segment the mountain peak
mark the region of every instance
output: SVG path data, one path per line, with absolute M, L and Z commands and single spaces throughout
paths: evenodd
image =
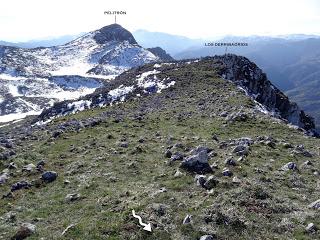
M 127 41 L 132 44 L 137 44 L 136 40 L 135 39 L 131 33 L 120 25 L 118 24 L 112 24 L 107 26 L 106 26 L 96 31 L 96 33 L 94 37 L 95 41 L 100 44 L 103 44 L 109 41 Z

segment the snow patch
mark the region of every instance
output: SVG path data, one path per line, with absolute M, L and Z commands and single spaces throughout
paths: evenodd
M 9 74 L 5 74 L 4 73 L 0 74 L 0 79 L 11 80 L 26 80 L 27 78 L 19 76 L 14 76 Z
M 71 109 L 71 113 L 74 113 L 85 110 L 86 109 L 90 109 L 92 102 L 88 100 L 78 100 L 80 101 L 76 101 L 68 104 L 67 107 L 70 111 Z M 69 111 L 68 113 L 70 113 Z
M 6 115 L 0 116 L 0 123 L 11 122 L 13 121 L 22 119 L 28 116 L 34 115 L 38 115 L 41 114 L 42 111 L 28 111 L 30 112 L 20 113 L 14 113 Z
M 119 99 L 121 100 L 119 101 L 124 101 L 127 94 L 133 91 L 134 89 L 134 87 L 133 86 L 127 87 L 129 86 L 125 87 L 122 85 L 119 86 L 119 87 L 108 92 L 108 96 L 109 94 L 112 100 L 110 101 L 113 102 Z

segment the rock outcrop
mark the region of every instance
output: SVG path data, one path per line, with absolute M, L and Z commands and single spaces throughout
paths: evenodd
M 249 60 L 247 58 L 231 54 L 211 57 L 211 59 L 221 62 L 222 66 L 220 73 L 222 77 L 235 83 L 246 90 L 248 94 L 258 102 L 266 107 L 271 112 L 273 112 L 289 122 L 307 130 L 311 130 L 315 128 L 315 124 L 313 118 L 307 115 L 304 111 L 300 109 L 296 103 L 290 101 L 288 97 L 270 82 L 267 77 L 257 65 Z

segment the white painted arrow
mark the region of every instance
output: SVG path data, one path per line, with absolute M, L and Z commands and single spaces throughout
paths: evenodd
M 139 218 L 139 224 L 145 227 L 143 229 L 150 232 L 152 231 L 151 228 L 151 223 L 146 224 L 142 222 L 142 218 L 140 216 L 136 215 L 134 210 L 132 210 L 132 213 L 133 217 L 137 218 L 138 220 Z

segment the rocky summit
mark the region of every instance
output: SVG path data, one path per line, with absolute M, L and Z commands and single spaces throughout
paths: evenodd
M 202 239 L 320 239 L 320 214 L 319 193 L 320 187 L 320 142 L 314 129 L 314 121 L 271 83 L 260 69 L 246 58 L 233 55 L 225 55 L 198 59 L 152 63 L 125 71 L 108 84 L 79 99 L 57 103 L 35 118 L 28 118 L 0 129 L 0 239 L 182 239 L 187 240 Z M 152 229 L 147 232 L 131 212 L 141 216 L 143 222 Z
M 112 41 L 127 41 L 131 44 L 137 44 L 137 43 L 133 36 L 128 30 L 124 29 L 121 25 L 117 24 L 113 24 L 104 27 L 96 31 L 96 32 L 93 38 L 95 39 L 97 43 L 102 44 Z

